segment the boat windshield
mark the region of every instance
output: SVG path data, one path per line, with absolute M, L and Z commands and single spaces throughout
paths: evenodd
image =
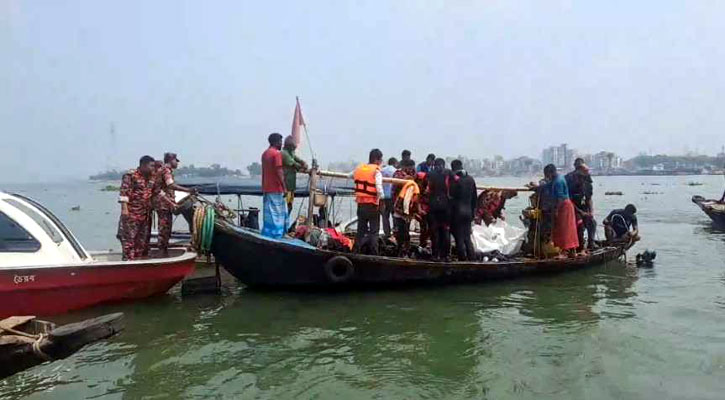
M 87 259 L 89 256 L 75 238 L 67 227 L 51 212 L 41 204 L 28 197 L 15 193 L 13 195 L 31 205 L 37 210 L 42 213 L 44 217 L 51 221 L 53 226 L 59 230 L 63 234 L 65 239 L 69 242 L 79 257 L 83 260 Z
M 59 231 L 50 220 L 24 204 L 14 199 L 4 199 L 5 202 L 18 209 L 36 222 L 46 233 L 54 243 L 58 244 L 63 241 L 63 237 Z
M 22 227 L 4 213 L 0 212 L 0 253 L 5 252 L 35 252 L 39 250 L 41 246 L 39 242 Z

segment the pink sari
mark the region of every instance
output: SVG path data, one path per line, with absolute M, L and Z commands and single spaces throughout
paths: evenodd
M 576 218 L 574 206 L 570 199 L 566 199 L 558 203 L 557 214 L 553 231 L 553 244 L 563 250 L 577 249 L 579 245 L 577 231 Z

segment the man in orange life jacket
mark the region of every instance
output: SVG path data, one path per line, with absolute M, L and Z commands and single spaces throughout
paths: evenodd
M 357 252 L 363 252 L 366 246 L 370 254 L 378 255 L 378 240 L 380 225 L 380 203 L 383 196 L 383 180 L 380 165 L 382 164 L 383 156 L 382 152 L 378 149 L 372 149 L 369 154 L 369 163 L 361 165 L 350 175 L 354 179 L 357 208 L 357 231 L 354 249 Z

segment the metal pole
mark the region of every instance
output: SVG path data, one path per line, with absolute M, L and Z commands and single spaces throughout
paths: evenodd
M 318 172 L 318 167 L 316 159 L 313 158 L 311 167 L 309 171 L 308 188 L 309 195 L 308 200 L 308 208 L 306 225 L 309 227 L 313 227 L 314 225 L 313 221 L 314 211 L 314 200 L 313 195 L 317 192 Z

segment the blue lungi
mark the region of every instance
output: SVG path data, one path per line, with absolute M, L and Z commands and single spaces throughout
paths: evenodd
M 281 238 L 284 236 L 289 225 L 289 217 L 286 204 L 283 193 L 268 193 L 263 195 L 263 224 L 262 235 L 273 238 Z

